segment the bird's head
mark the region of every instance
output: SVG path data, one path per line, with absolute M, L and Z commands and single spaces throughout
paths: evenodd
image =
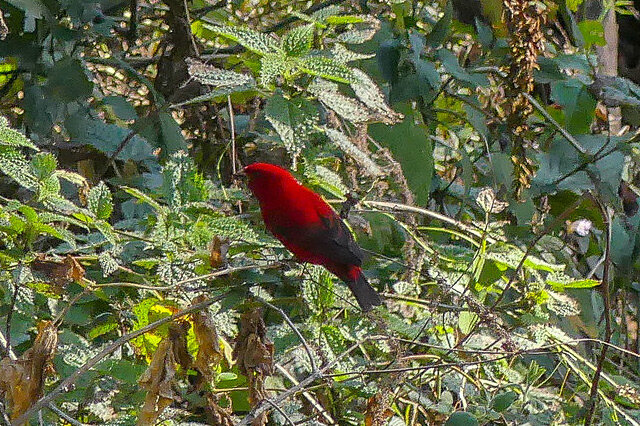
M 259 199 L 263 196 L 271 195 L 286 183 L 295 182 L 295 178 L 285 169 L 275 165 L 264 163 L 254 163 L 247 166 L 243 169 L 244 174 L 248 177 L 248 185 L 251 190 Z

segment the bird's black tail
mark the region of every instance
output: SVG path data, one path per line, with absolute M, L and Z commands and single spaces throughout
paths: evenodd
M 381 305 L 382 301 L 379 295 L 374 288 L 370 285 L 362 272 L 361 271 L 355 281 L 346 281 L 347 285 L 355 297 L 361 309 L 365 312 L 370 311 L 374 306 Z

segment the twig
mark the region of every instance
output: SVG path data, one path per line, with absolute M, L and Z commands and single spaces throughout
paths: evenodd
M 312 351 L 305 338 L 285 312 L 280 308 L 272 304 L 266 300 L 258 296 L 254 296 L 257 300 L 274 310 L 278 312 L 291 328 L 297 336 L 301 342 L 308 356 L 310 363 L 312 373 L 317 370 L 317 367 Z
M 58 408 L 58 407 L 51 403 L 47 407 L 53 412 L 61 418 L 67 422 L 75 426 L 85 426 L 85 424 L 77 420 L 70 416 L 66 413 Z
M 0 420 L 2 420 L 2 424 L 7 426 L 11 426 L 11 422 L 9 417 L 1 400 L 0 402 Z
M 236 150 L 235 127 L 235 122 L 233 108 L 230 95 L 227 96 L 228 104 L 228 111 L 230 124 L 231 144 L 231 153 L 232 171 L 234 175 L 237 173 L 236 160 Z
M 131 340 L 148 332 L 162 325 L 173 321 L 181 317 L 205 308 L 227 296 L 229 291 L 208 300 L 191 306 L 177 313 L 154 322 L 140 329 L 125 335 L 108 345 L 65 379 L 54 389 L 34 403 L 29 409 L 14 421 L 14 426 L 24 424 L 32 415 L 46 406 L 61 394 L 67 391 L 82 375 L 93 367 L 118 348 Z
M 472 226 L 460 221 L 434 211 L 426 209 L 393 202 L 373 201 L 368 201 L 366 200 L 361 203 L 368 206 L 385 208 L 397 211 L 403 211 L 416 213 L 425 215 L 452 225 L 477 237 L 482 237 L 482 230 L 474 229 Z M 487 236 L 486 239 L 488 243 L 497 243 L 498 237 Z
M 602 295 L 604 303 L 605 331 L 604 341 L 608 343 L 612 335 L 611 318 L 611 306 L 609 288 L 609 278 L 611 261 L 610 257 L 612 230 L 611 222 L 612 216 L 608 207 L 596 200 L 597 203 L 600 208 L 604 223 L 606 226 L 607 232 L 605 250 L 605 258 L 602 277 Z M 607 352 L 608 346 L 603 344 L 591 385 L 590 397 L 586 404 L 587 412 L 584 423 L 585 426 L 590 426 L 593 420 L 598 394 L 598 387 Z
M 302 394 L 309 402 L 324 418 L 328 423 L 332 425 L 336 424 L 336 422 L 327 411 L 320 403 L 320 402 L 313 397 L 309 392 L 303 390 Z M 299 384 L 298 382 L 292 374 L 279 364 L 276 363 L 275 367 L 279 371 L 290 381 L 295 385 Z
M 14 281 L 14 290 L 9 308 L 7 315 L 5 332 L 6 336 L 6 344 L 4 345 L 7 350 L 11 347 L 11 330 L 12 318 L 20 286 L 19 283 Z
M 582 147 L 578 141 L 562 126 L 535 100 L 535 98 L 528 93 L 523 92 L 522 95 L 554 126 L 575 149 L 583 155 L 588 154 L 588 151 Z
M 318 378 L 323 377 L 325 372 L 332 368 L 345 357 L 365 342 L 371 340 L 385 340 L 389 338 L 386 336 L 369 336 L 357 342 L 323 368 L 312 373 L 296 385 L 288 389 L 287 391 L 280 394 L 268 403 L 264 401 L 259 404 L 250 411 L 236 426 L 248 426 L 255 418 L 268 409 L 271 402 L 279 404 L 290 397 L 292 395 L 306 388 L 311 383 Z
M 296 426 L 296 425 L 292 420 L 280 406 L 274 402 L 267 398 L 266 399 L 262 400 L 266 402 L 276 409 L 287 421 L 292 426 Z

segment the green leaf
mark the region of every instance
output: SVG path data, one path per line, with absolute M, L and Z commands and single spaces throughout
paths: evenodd
M 9 146 L 0 146 L 0 171 L 10 177 L 19 184 L 25 188 L 35 190 L 37 187 L 37 181 L 35 176 L 30 172 L 30 168 L 25 156 L 14 148 Z
M 426 37 L 426 45 L 435 48 L 441 45 L 445 40 L 451 31 L 451 25 L 453 13 L 453 2 L 446 2 L 445 7 L 444 14 L 442 18 L 436 22 L 431 31 Z
M 444 426 L 478 426 L 479 422 L 475 416 L 469 413 L 465 412 L 453 412 L 450 416 L 445 423 Z
M 100 120 L 89 118 L 84 114 L 78 113 L 67 118 L 65 122 L 65 126 L 71 137 L 74 142 L 93 146 L 100 151 L 108 155 L 114 154 L 124 140 L 129 137 L 129 141 L 116 158 L 122 160 L 142 161 L 155 158 L 152 152 L 153 150 L 146 140 L 138 135 L 129 136 L 130 130 L 114 124 L 107 124 Z M 149 128 L 154 131 L 157 131 L 157 125 L 150 125 Z
M 160 127 L 160 139 L 162 146 L 164 155 L 172 154 L 181 150 L 187 149 L 187 145 L 183 135 L 182 130 L 171 114 L 167 112 L 160 112 L 158 116 Z
M 353 28 L 347 31 L 341 33 L 337 36 L 337 40 L 344 43 L 353 44 L 361 44 L 373 38 L 376 33 L 380 28 L 380 21 L 374 17 L 366 16 L 360 23 L 352 24 Z M 336 19 L 340 19 L 340 17 L 336 17 Z M 347 17 L 343 17 L 344 20 Z
M 50 70 L 47 83 L 45 87 L 53 96 L 65 102 L 71 102 L 88 98 L 93 93 L 93 83 L 88 76 L 88 71 L 79 60 L 73 58 L 67 57 L 55 63 L 54 67 Z
M 193 60 L 188 61 L 188 71 L 190 76 L 201 83 L 206 85 L 210 85 L 216 87 L 229 87 L 248 86 L 255 85 L 255 81 L 251 75 L 239 73 L 229 70 L 219 68 Z
M 57 176 L 49 176 L 49 177 L 42 179 L 38 182 L 38 200 L 41 201 L 47 200 L 55 197 L 59 197 L 59 194 L 61 189 L 60 182 Z
M 586 19 L 578 23 L 578 27 L 583 37 L 586 49 L 590 49 L 592 45 L 605 46 L 606 42 L 603 25 L 600 21 Z
M 31 162 L 32 168 L 36 177 L 40 180 L 43 180 L 50 177 L 55 171 L 57 167 L 57 158 L 53 154 L 49 153 L 38 153 L 32 157 Z
M 114 320 L 113 320 L 97 326 L 92 329 L 88 332 L 88 337 L 92 340 L 118 328 L 118 323 Z
M 370 176 L 381 176 L 385 174 L 380 167 L 364 152 L 351 141 L 348 136 L 341 132 L 341 131 L 326 127 L 324 128 L 325 132 L 331 141 L 346 153 L 352 157 L 364 170 Z
M 369 127 L 369 133 L 374 140 L 386 147 L 390 148 L 395 159 L 400 163 L 403 173 L 407 180 L 408 185 L 415 198 L 416 205 L 426 205 L 430 190 L 434 170 L 433 151 L 432 143 L 422 126 L 415 124 L 412 116 L 407 116 L 402 123 L 392 126 L 381 124 L 374 124 Z
M 282 47 L 287 56 L 300 56 L 309 52 L 312 46 L 315 24 L 308 24 L 292 28 L 284 37 L 282 43 Z
M 324 19 L 324 22 L 331 25 L 338 25 L 353 24 L 366 22 L 369 17 L 353 15 L 339 15 L 335 16 L 329 16 Z
M 147 194 L 135 188 L 127 187 L 126 186 L 121 188 L 123 190 L 130 195 L 131 195 L 140 201 L 146 203 L 152 207 L 155 211 L 162 211 L 166 209 Z
M 108 242 L 115 246 L 118 242 L 118 238 L 113 230 L 112 226 L 108 222 L 101 220 L 96 220 L 93 224 L 98 231 L 103 235 Z
M 518 395 L 513 391 L 509 391 L 498 395 L 493 399 L 492 404 L 492 409 L 498 412 L 502 412 L 509 408 L 518 398 Z
M 472 312 L 468 311 L 462 311 L 459 316 L 458 321 L 458 326 L 461 332 L 466 335 L 473 331 L 476 324 L 478 323 L 479 319 L 478 315 Z
M 380 89 L 368 75 L 359 69 L 353 69 L 355 81 L 351 83 L 351 87 L 360 101 L 373 111 L 377 120 L 387 124 L 394 124 L 399 122 L 403 119 L 403 115 L 392 110 L 385 101 L 384 95 Z
M 16 130 L 10 128 L 8 120 L 3 116 L 0 115 L 0 145 L 15 146 L 15 147 L 22 146 L 28 147 L 37 150 L 39 149 L 26 137 L 21 133 Z
M 438 49 L 437 55 L 446 71 L 454 78 L 471 86 L 480 86 L 484 87 L 489 85 L 489 81 L 485 75 L 481 74 L 471 74 L 460 65 L 457 57 L 454 53 L 447 49 Z
M 311 57 L 301 58 L 297 63 L 297 67 L 301 70 L 311 75 L 318 76 L 330 80 L 332 80 L 344 83 L 349 83 L 355 81 L 353 71 L 343 64 L 331 58 L 320 56 L 309 56 Z
M 376 56 L 375 54 L 368 54 L 358 53 L 350 50 L 340 43 L 336 43 L 331 49 L 331 57 L 341 63 L 346 64 L 350 62 L 359 60 L 370 59 Z
M 266 118 L 271 124 L 279 135 L 284 145 L 290 153 L 299 153 L 306 144 L 310 135 L 317 132 L 316 126 L 319 120 L 319 115 L 316 106 L 309 101 L 301 97 L 289 99 L 285 98 L 281 93 L 276 93 L 268 100 L 264 111 Z
M 365 122 L 372 118 L 372 114 L 366 106 L 357 100 L 340 93 L 338 84 L 320 78 L 316 78 L 308 88 L 307 90 L 318 98 L 320 102 L 343 118 L 353 123 L 360 123 Z
M 565 118 L 565 126 L 568 131 L 573 134 L 589 133 L 591 124 L 595 116 L 596 100 L 589 91 L 588 87 L 579 81 L 575 80 L 560 81 L 551 84 L 551 96 L 554 101 L 563 107 Z
M 110 191 L 103 181 L 90 189 L 87 200 L 89 210 L 99 219 L 104 220 L 109 218 L 113 210 L 112 196 Z
M 138 118 L 137 112 L 133 106 L 125 97 L 119 96 L 106 96 L 102 101 L 105 105 L 109 106 L 118 117 L 123 120 L 134 120 Z
M 283 77 L 284 75 L 291 66 L 285 55 L 281 53 L 277 53 L 275 54 L 265 54 L 260 61 L 260 84 L 264 87 L 268 87 L 276 82 L 279 77 Z
M 226 37 L 237 42 L 249 50 L 262 55 L 273 53 L 277 53 L 280 49 L 275 39 L 267 35 L 248 28 L 235 27 L 229 26 L 215 26 L 204 23 L 204 27 L 218 34 Z
M 547 279 L 547 283 L 555 289 L 578 288 L 583 289 L 588 288 L 592 288 L 600 285 L 601 281 L 590 279 L 574 280 L 566 282 L 561 282 Z

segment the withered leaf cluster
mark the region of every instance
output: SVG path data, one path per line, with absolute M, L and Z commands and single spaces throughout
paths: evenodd
M 186 335 L 189 326 L 188 322 L 175 322 L 169 325 L 169 336 L 162 340 L 154 354 L 149 366 L 138 381 L 139 385 L 147 391 L 145 402 L 138 418 L 138 425 L 153 425 L 164 410 L 174 402 L 180 400 L 179 394 L 174 390 L 178 364 L 186 371 L 192 365 L 192 359 L 187 350 Z
M 198 353 L 194 361 L 187 348 L 187 335 L 192 324 L 186 320 L 173 322 L 169 327 L 168 336 L 161 341 L 153 356 L 148 368 L 138 381 L 141 387 L 148 391 L 138 419 L 138 425 L 154 425 L 163 411 L 175 401 L 178 402 L 182 400 L 176 389 L 179 372 L 179 366 L 184 373 L 191 368 L 197 370 L 203 380 L 199 381 L 200 385 L 213 382 L 215 369 L 223 359 L 223 354 L 218 335 L 211 315 L 206 309 L 192 314 L 193 329 L 198 345 Z M 211 424 L 223 426 L 233 426 L 230 410 L 219 406 L 215 395 L 208 391 L 206 397 L 207 405 L 206 410 Z M 206 296 L 198 296 L 193 301 L 194 305 L 206 301 Z
M 267 397 L 264 383 L 267 376 L 273 374 L 274 362 L 274 345 L 266 335 L 266 327 L 263 320 L 261 309 L 245 312 L 241 317 L 240 331 L 234 347 L 233 354 L 238 366 L 238 370 L 249 379 L 249 401 L 252 407 Z M 267 421 L 267 414 L 266 410 L 254 420 L 253 425 L 264 425 Z
M 195 336 L 198 343 L 198 351 L 194 366 L 205 378 L 209 382 L 213 380 L 212 374 L 214 366 L 218 365 L 223 360 L 223 353 L 220 346 L 219 337 L 209 311 L 200 311 L 193 314 L 192 318 Z M 202 302 L 207 298 L 204 296 L 198 296 L 193 301 L 194 305 Z
M 57 288 L 58 292 L 62 291 L 66 286 L 72 282 L 79 282 L 85 277 L 85 270 L 75 257 L 68 255 L 61 261 L 49 259 L 44 255 L 39 255 L 31 264 L 32 270 L 45 276 L 48 281 Z
M 390 407 L 391 400 L 389 391 L 380 391 L 368 399 L 365 415 L 365 426 L 385 426 L 387 423 L 389 418 L 393 415 L 393 411 Z
M 0 361 L 0 397 L 6 401 L 11 414 L 11 419 L 16 419 L 26 411 L 41 397 L 44 383 L 47 376 L 54 373 L 53 359 L 57 349 L 58 338 L 57 329 L 52 322 L 44 321 L 38 325 L 38 333 L 32 347 L 22 354 L 18 359 L 14 360 L 7 356 Z

